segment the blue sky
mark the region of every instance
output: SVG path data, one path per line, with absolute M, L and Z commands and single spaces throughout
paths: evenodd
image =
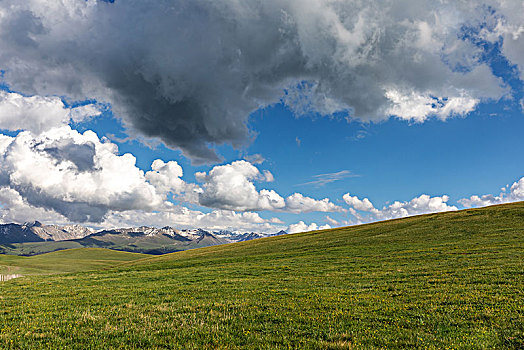
M 37 0 L 21 4 L 13 2 L 9 15 L 0 21 L 0 68 L 3 72 L 0 102 L 0 150 L 4 161 L 0 169 L 0 221 L 77 222 L 95 227 L 146 225 L 273 232 L 282 229 L 292 232 L 361 223 L 411 215 L 524 200 L 523 159 L 524 140 L 522 35 L 524 6 L 517 1 L 465 2 L 457 5 L 406 1 L 393 4 L 309 1 L 301 6 L 287 0 L 251 1 L 242 6 L 232 1 L 207 2 L 161 1 L 154 3 L 80 1 L 46 7 Z
M 407 201 L 422 194 L 437 196 L 445 194 L 450 195 L 450 202 L 462 208 L 457 200 L 481 193 L 499 193 L 501 187 L 512 183 L 522 176 L 522 166 L 524 156 L 516 151 L 524 149 L 524 120 L 521 107 L 513 101 L 502 101 L 495 103 L 486 103 L 467 116 L 453 118 L 443 121 L 433 119 L 423 123 L 411 123 L 393 118 L 379 123 L 348 122 L 344 117 L 298 117 L 280 103 L 252 113 L 249 126 L 258 134 L 248 147 L 237 150 L 228 145 L 217 148 L 225 160 L 220 164 L 226 164 L 249 155 L 261 154 L 265 160 L 257 167 L 271 171 L 276 180 L 267 187 L 285 195 L 298 191 L 314 198 L 330 198 L 337 204 L 344 205 L 342 195 L 349 192 L 360 197 L 367 197 L 379 208 L 395 200 Z M 150 170 L 152 161 L 159 158 L 165 161 L 176 160 L 184 167 L 186 181 L 195 182 L 194 173 L 198 171 L 208 171 L 210 165 L 195 166 L 178 151 L 170 149 L 161 144 L 152 147 L 137 141 L 119 142 L 113 138 L 121 153 L 132 152 L 137 158 L 137 166 L 146 171 Z M 114 117 L 95 119 L 80 126 L 79 130 L 94 130 L 101 136 L 120 135 L 123 139 L 126 132 Z M 346 213 L 317 213 L 302 214 L 281 214 L 277 216 L 290 223 L 299 220 L 310 222 L 323 222 L 326 215 L 341 221 L 350 219 Z M 314 184 L 317 175 L 341 172 L 349 171 L 338 180 L 323 184 Z M 200 207 L 205 211 L 210 208 Z

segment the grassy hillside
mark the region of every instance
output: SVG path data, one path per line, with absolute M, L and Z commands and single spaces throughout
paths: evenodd
M 112 269 L 71 274 L 22 278 L 0 283 L 0 348 L 49 348 L 88 349 L 121 348 L 240 349 L 307 348 L 313 349 L 388 348 L 457 348 L 470 349 L 501 348 L 524 349 L 524 202 L 507 205 L 415 217 L 354 227 L 275 237 L 240 243 L 192 250 L 127 263 Z
M 83 245 L 74 240 L 67 240 L 63 241 L 53 241 L 35 242 L 15 243 L 0 245 L 0 254 L 18 255 L 22 255 L 26 256 L 31 255 L 43 254 L 60 250 L 69 249 L 75 249 L 84 248 Z
M 147 255 L 132 253 L 115 251 L 104 249 L 71 249 L 35 256 L 27 257 L 8 255 L 0 255 L 0 274 L 15 274 L 30 275 L 53 274 L 83 271 L 90 270 L 99 270 L 103 268 L 113 267 L 119 264 L 147 257 Z

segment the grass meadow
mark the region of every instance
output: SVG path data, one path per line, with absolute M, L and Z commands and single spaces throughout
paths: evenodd
M 524 349 L 524 202 L 492 207 L 420 216 L 358 226 L 274 237 L 246 242 L 203 248 L 154 257 L 106 250 L 69 250 L 27 258 L 0 256 L 0 268 L 23 271 L 27 276 L 0 283 L 0 349 L 287 349 L 386 349 L 409 348 L 432 349 Z

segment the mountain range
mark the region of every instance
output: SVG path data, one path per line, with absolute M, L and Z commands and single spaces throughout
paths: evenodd
M 0 253 L 22 255 L 35 255 L 58 250 L 89 247 L 94 248 L 107 248 L 117 250 L 153 254 L 162 254 L 196 248 L 251 240 L 271 236 L 286 234 L 285 230 L 273 234 L 265 234 L 252 232 L 242 233 L 223 230 L 214 232 L 210 232 L 202 229 L 180 230 L 168 226 L 161 228 L 143 226 L 132 228 L 121 228 L 97 231 L 78 225 L 45 225 L 36 221 L 22 224 L 0 224 Z

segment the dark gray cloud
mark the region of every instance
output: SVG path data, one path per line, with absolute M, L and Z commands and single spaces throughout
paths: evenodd
M 252 138 L 248 125 L 248 115 L 254 110 L 282 100 L 298 115 L 311 112 L 329 114 L 339 111 L 350 111 L 351 117 L 365 120 L 382 120 L 391 115 L 420 122 L 433 115 L 443 119 L 455 115 L 467 115 L 482 99 L 499 98 L 507 91 L 486 65 L 478 61 L 479 49 L 459 35 L 462 27 L 486 18 L 485 7 L 475 1 L 443 3 L 432 1 L 384 1 L 256 0 L 240 1 L 226 0 L 132 0 L 109 2 L 84 1 L 53 2 L 4 0 L 0 8 L 0 69 L 6 70 L 4 79 L 14 90 L 31 94 L 64 96 L 68 100 L 94 99 L 111 104 L 115 113 L 133 133 L 158 138 L 171 147 L 180 149 L 196 163 L 218 161 L 213 146 L 225 143 L 240 147 Z M 500 12 L 507 10 L 503 2 L 490 1 L 488 5 Z M 433 108 L 433 96 L 450 101 Z M 467 68 L 456 72 L 456 61 Z
M 110 209 L 110 206 L 101 204 L 95 204 L 87 202 L 75 201 L 69 201 L 59 198 L 53 197 L 41 189 L 36 188 L 32 186 L 13 186 L 12 188 L 19 193 L 21 193 L 28 204 L 58 213 L 64 216 L 73 222 L 101 222 L 104 218 Z
M 49 146 L 45 147 L 44 151 L 50 155 L 59 162 L 67 160 L 73 163 L 79 171 L 87 171 L 94 170 L 95 165 L 94 160 L 96 152 L 95 145 L 91 142 L 87 142 L 83 144 L 76 144 L 70 140 L 62 140 L 57 141 Z

